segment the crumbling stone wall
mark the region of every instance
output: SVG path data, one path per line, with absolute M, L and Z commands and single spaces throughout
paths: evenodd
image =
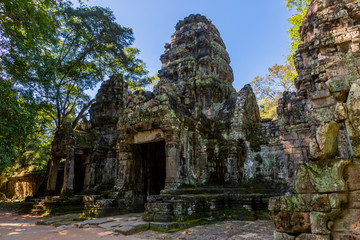
M 7 198 L 17 198 L 22 199 L 29 196 L 34 196 L 42 183 L 45 177 L 45 172 L 40 171 L 33 172 L 11 176 L 5 179 L 5 178 L 0 179 L 0 196 L 2 192 Z
M 91 154 L 88 155 L 85 177 L 85 188 L 91 189 L 98 188 L 106 188 L 111 189 L 116 183 L 118 172 L 117 142 L 118 138 L 117 126 L 119 117 L 119 112 L 124 106 L 128 93 L 127 86 L 123 79 L 122 74 L 112 75 L 108 81 L 103 82 L 96 97 L 96 102 L 90 107 L 90 123 L 91 129 L 90 134 L 88 133 L 86 138 L 78 142 L 78 150 L 80 155 L 82 151 L 91 150 Z M 89 132 L 88 128 L 85 129 Z M 84 142 L 83 146 L 80 145 Z
M 360 8 L 356 0 L 343 1 L 339 0 L 313 0 L 307 13 L 300 31 L 301 43 L 294 59 L 299 76 L 296 81 L 297 95 L 293 97 L 295 102 L 303 102 L 304 109 L 299 112 L 304 116 L 302 124 L 304 130 L 303 142 L 300 147 L 306 150 L 307 154 L 300 158 L 305 164 L 299 165 L 295 175 L 292 195 L 272 199 L 269 205 L 277 230 L 276 239 L 356 239 L 360 238 L 359 224 L 358 193 L 359 189 L 358 184 L 359 160 L 359 112 L 360 76 L 358 70 L 359 65 L 360 21 Z M 285 130 L 290 125 L 284 124 Z
M 301 164 L 309 162 L 309 157 L 310 147 L 309 147 L 311 132 L 309 118 L 307 114 L 310 108 L 308 99 L 299 98 L 297 94 L 295 93 L 284 92 L 282 97 L 279 101 L 277 110 L 279 122 L 279 139 L 284 149 L 286 168 L 286 181 L 292 182 L 294 175 Z
M 253 104 L 257 102 L 249 85 L 247 85 L 239 92 L 241 101 L 238 100 L 237 103 L 230 135 L 240 135 L 236 137 L 241 143 L 246 144 L 246 148 L 238 148 L 238 155 L 240 159 L 244 159 L 241 166 L 239 169 L 240 174 L 242 174 L 242 184 L 246 183 L 265 182 L 274 184 L 280 193 L 282 188 L 289 178 L 288 168 L 289 169 L 283 145 L 280 139 L 280 126 L 278 121 L 272 121 L 268 119 L 260 119 L 258 106 Z
M 90 107 L 90 121 L 84 119 L 81 127 L 77 129 L 77 136 L 76 153 L 75 158 L 79 164 L 83 164 L 85 169 L 83 183 L 83 189 L 89 191 L 111 189 L 116 184 L 118 165 L 117 156 L 117 142 L 118 136 L 117 129 L 117 125 L 119 117 L 119 112 L 122 107 L 127 96 L 127 86 L 124 82 L 121 74 L 111 76 L 108 81 L 103 82 L 96 97 L 96 102 Z

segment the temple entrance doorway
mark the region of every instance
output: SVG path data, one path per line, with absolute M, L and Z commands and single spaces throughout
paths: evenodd
M 165 186 L 166 170 L 166 162 L 165 145 L 165 141 L 156 142 L 143 144 L 139 145 L 142 162 L 143 170 L 144 178 L 143 176 L 144 182 L 144 188 L 143 192 L 146 197 L 150 195 L 159 195 L 161 190 L 163 190 Z
M 87 156 L 77 156 L 76 154 L 75 158 L 74 171 L 74 194 L 79 194 L 83 191 L 84 187 L 85 173 L 86 168 Z
M 136 203 L 135 203 L 137 210 L 144 210 L 144 205 L 147 201 L 147 197 L 151 195 L 159 195 L 161 190 L 165 189 L 165 184 L 167 171 L 166 166 L 166 145 L 163 131 L 159 129 L 154 129 L 154 130 L 138 132 L 132 135 L 130 135 L 128 141 L 131 147 L 133 160 L 130 165 L 128 189 L 134 191 L 134 196 Z

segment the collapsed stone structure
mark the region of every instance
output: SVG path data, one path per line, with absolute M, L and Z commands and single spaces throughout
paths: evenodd
M 303 142 L 302 146 L 307 150 L 306 154 L 299 155 L 299 160 L 305 164 L 300 165 L 294 177 L 294 182 L 291 195 L 271 199 L 269 206 L 278 232 L 274 239 L 360 239 L 359 215 L 359 205 L 360 135 L 360 76 L 359 72 L 360 60 L 360 8 L 356 0 L 343 1 L 339 0 L 313 0 L 307 13 L 300 31 L 301 43 L 294 58 L 296 67 L 299 75 L 296 81 L 297 95 L 286 94 L 279 104 L 280 121 L 286 119 L 284 127 L 297 136 L 296 141 Z M 290 115 L 296 116 L 292 124 L 288 120 Z

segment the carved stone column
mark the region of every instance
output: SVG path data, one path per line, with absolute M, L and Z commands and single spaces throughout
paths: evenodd
M 167 142 L 165 146 L 166 158 L 166 172 L 165 189 L 168 189 L 176 187 L 180 182 L 179 179 L 179 166 L 178 162 L 179 158 L 179 151 L 178 146 L 180 145 L 176 142 Z

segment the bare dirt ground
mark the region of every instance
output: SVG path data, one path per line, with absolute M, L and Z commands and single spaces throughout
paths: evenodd
M 35 223 L 41 218 L 36 216 L 26 215 L 21 215 L 15 212 L 0 210 L 0 239 L 3 240 L 49 240 L 59 240 L 78 239 L 95 240 L 100 239 L 104 240 L 121 239 L 126 239 L 130 240 L 141 239 L 131 236 L 117 236 L 113 234 L 113 232 L 108 231 L 98 228 L 84 228 L 70 227 L 62 231 L 61 231 L 53 226 L 35 225 Z
M 15 211 L 0 209 L 0 240 L 10 240 L 14 239 L 19 240 L 61 240 L 78 239 L 93 240 L 97 239 L 106 240 L 115 240 L 160 239 L 229 239 L 268 240 L 273 239 L 273 233 L 275 229 L 271 221 L 257 221 L 253 222 L 239 221 L 226 221 L 208 225 L 194 227 L 181 231 L 167 234 L 150 231 L 142 232 L 134 235 L 128 236 L 117 234 L 110 230 L 97 227 L 79 228 L 72 225 L 64 225 L 57 227 L 46 225 L 36 225 L 34 224 L 42 218 L 39 217 L 19 214 Z

